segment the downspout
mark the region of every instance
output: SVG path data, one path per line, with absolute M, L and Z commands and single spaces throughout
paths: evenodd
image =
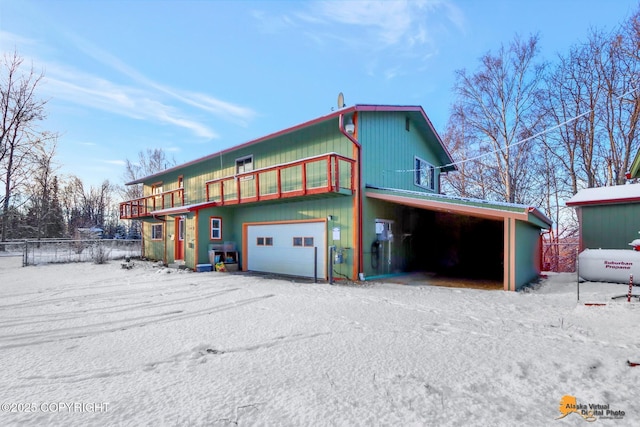
M 355 172 L 356 177 L 355 181 L 356 213 L 356 223 L 357 236 L 356 240 L 357 250 L 357 265 L 354 266 L 355 270 L 358 274 L 352 279 L 356 280 L 364 273 L 362 267 L 364 264 L 362 240 L 362 220 L 363 216 L 362 211 L 362 203 L 361 180 L 362 173 L 361 162 L 361 143 L 344 129 L 344 114 L 339 114 L 339 131 L 352 142 L 356 150 L 356 159 L 357 169 Z M 353 117 L 353 121 L 356 126 L 355 129 L 357 129 L 357 112 L 354 112 Z

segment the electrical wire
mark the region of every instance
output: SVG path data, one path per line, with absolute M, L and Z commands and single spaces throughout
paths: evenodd
M 590 109 L 580 114 L 561 123 L 537 133 L 536 134 L 503 147 L 479 155 L 471 158 L 462 160 L 439 166 L 432 166 L 437 169 L 443 169 L 479 159 L 488 155 L 491 155 L 511 148 L 522 144 L 568 124 L 579 119 L 588 114 L 594 112 L 594 109 Z M 386 170 L 386 172 L 398 172 L 396 173 L 415 172 L 420 171 L 420 169 L 407 169 L 403 170 Z M 627 95 L 635 92 L 640 88 L 632 88 L 632 89 L 615 98 L 620 99 Z

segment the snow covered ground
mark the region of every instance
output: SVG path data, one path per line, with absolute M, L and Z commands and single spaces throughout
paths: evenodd
M 602 405 L 603 413 L 595 413 L 596 425 L 640 426 L 640 367 L 628 367 L 627 359 L 640 360 L 640 303 L 609 299 L 627 292 L 625 284 L 581 283 L 581 302 L 577 302 L 574 274 L 552 275 L 534 290 L 518 293 L 383 283 L 352 286 L 305 283 L 240 274 L 174 272 L 140 261 L 130 270 L 121 269 L 119 261 L 103 265 L 85 263 L 46 265 L 22 268 L 20 258 L 0 258 L 0 425 L 76 426 L 97 425 L 183 425 L 206 426 L 245 425 L 331 425 L 524 426 L 583 425 L 586 421 L 576 412 L 561 419 L 560 400 L 571 395 L 578 405 Z M 584 302 L 608 303 L 604 306 L 584 306 Z M 616 419 L 604 411 L 619 411 Z

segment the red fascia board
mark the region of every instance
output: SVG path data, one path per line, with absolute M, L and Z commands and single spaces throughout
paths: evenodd
M 599 200 L 595 200 L 572 202 L 566 202 L 566 206 L 571 207 L 591 205 L 619 204 L 624 203 L 633 203 L 640 202 L 640 197 L 632 197 L 628 198 L 607 199 Z
M 418 112 L 422 115 L 435 135 L 438 135 L 423 109 L 419 106 L 369 105 L 356 105 L 339 109 L 328 114 L 317 118 L 258 138 L 202 157 L 173 167 L 151 175 L 124 184 L 129 185 L 139 184 L 158 176 L 215 158 L 228 153 L 271 139 L 338 117 L 342 115 L 360 111 Z M 452 157 L 438 136 L 438 140 L 450 159 Z
M 528 210 L 531 213 L 536 217 L 551 227 L 553 225 L 553 221 L 549 218 L 542 212 L 538 209 L 534 207 L 529 207 Z

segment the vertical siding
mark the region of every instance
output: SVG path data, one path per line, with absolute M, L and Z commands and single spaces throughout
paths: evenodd
M 422 133 L 416 123 L 410 120 L 409 131 L 406 130 L 406 120 L 408 115 L 401 112 L 362 112 L 359 118 L 359 138 L 363 148 L 363 178 L 364 184 L 409 190 L 430 192 L 427 190 L 414 184 L 414 160 L 415 155 L 435 166 L 440 166 L 439 162 L 431 145 L 435 139 L 434 135 L 429 136 Z M 439 169 L 436 168 L 436 181 L 435 192 L 438 188 Z
M 539 274 L 539 245 L 540 229 L 525 222 L 521 221 L 515 221 L 516 225 L 516 246 L 511 250 L 515 250 L 515 270 L 516 290 L 520 289 L 538 278 Z
M 166 261 L 164 260 L 165 252 L 165 241 L 167 241 L 169 234 L 172 233 L 173 226 L 168 226 L 166 222 L 158 221 L 144 221 L 142 229 L 144 240 L 145 249 L 144 252 L 146 258 L 153 260 Z M 164 224 L 163 229 L 163 240 L 152 240 L 152 224 Z
M 211 180 L 234 175 L 236 159 L 248 156 L 253 156 L 253 169 L 260 169 L 330 152 L 335 152 L 344 156 L 351 158 L 352 154 L 351 142 L 338 131 L 338 118 L 325 122 L 262 142 L 235 150 L 171 172 L 145 182 L 144 195 L 151 195 L 151 185 L 157 182 L 163 182 L 163 191 L 172 190 L 178 188 L 178 178 L 181 174 L 184 178 L 185 198 L 185 204 L 193 204 L 202 202 L 206 200 L 205 183 Z M 225 191 L 235 192 L 235 188 L 226 188 Z M 243 185 L 248 189 L 251 183 L 247 182 Z M 291 174 L 295 171 L 288 171 L 284 174 Z
M 303 198 L 286 202 L 265 204 L 260 203 L 205 209 L 187 215 L 185 223 L 185 263 L 193 269 L 197 263 L 208 263 L 209 245 L 232 241 L 241 249 L 242 239 L 242 224 L 246 222 L 271 221 L 289 221 L 324 218 L 331 214 L 335 219 L 327 228 L 341 227 L 341 239 L 338 243 L 331 240 L 331 230 L 328 228 L 328 242 L 344 248 L 353 248 L 353 196 L 329 196 L 309 199 Z M 151 195 L 153 183 L 162 182 L 163 192 L 178 189 L 178 177 L 183 175 L 185 205 L 200 203 L 206 200 L 206 181 L 235 175 L 236 159 L 253 155 L 253 169 L 260 169 L 332 152 L 351 158 L 353 153 L 352 144 L 338 129 L 338 118 L 232 151 L 162 174 L 144 183 L 144 195 Z M 146 255 L 150 258 L 172 262 L 174 258 L 175 241 L 170 237 L 174 232 L 174 215 L 168 215 L 164 224 L 164 241 L 151 241 L 151 220 L 145 221 L 144 226 Z M 321 186 L 326 184 L 326 162 L 319 162 L 306 168 L 309 186 Z M 282 181 L 284 189 L 294 189 L 301 173 L 300 168 L 287 170 L 283 174 Z M 222 240 L 210 240 L 210 219 L 213 215 L 222 218 Z M 352 250 L 347 257 L 347 263 L 336 267 L 338 275 L 350 275 L 355 255 Z M 275 191 L 275 174 L 270 178 L 266 173 L 261 181 L 262 194 Z M 343 161 L 341 165 L 340 178 L 343 186 L 352 178 Z M 240 182 L 245 195 L 254 181 Z M 235 188 L 226 188 L 227 194 L 235 192 Z
M 208 244 L 220 244 L 222 241 L 210 241 L 208 220 L 212 216 L 221 217 L 223 222 L 222 242 L 229 241 L 235 242 L 242 260 L 246 254 L 242 254 L 242 228 L 244 223 L 284 221 L 294 221 L 314 219 L 323 219 L 331 215 L 334 220 L 327 222 L 327 244 L 345 248 L 354 248 L 354 243 L 352 239 L 354 225 L 352 212 L 353 198 L 346 196 L 335 196 L 319 198 L 277 203 L 261 204 L 260 203 L 229 207 L 204 209 L 200 211 L 198 238 L 199 243 L 198 258 L 198 263 L 208 262 Z M 351 276 L 351 271 L 355 255 L 352 249 L 347 251 L 347 262 L 334 268 L 339 276 Z M 340 240 L 333 242 L 332 237 L 332 227 L 340 227 Z
M 640 238 L 640 204 L 615 204 L 613 205 L 589 206 L 581 207 L 581 228 L 583 248 L 598 249 L 630 249 L 628 243 L 635 239 Z

